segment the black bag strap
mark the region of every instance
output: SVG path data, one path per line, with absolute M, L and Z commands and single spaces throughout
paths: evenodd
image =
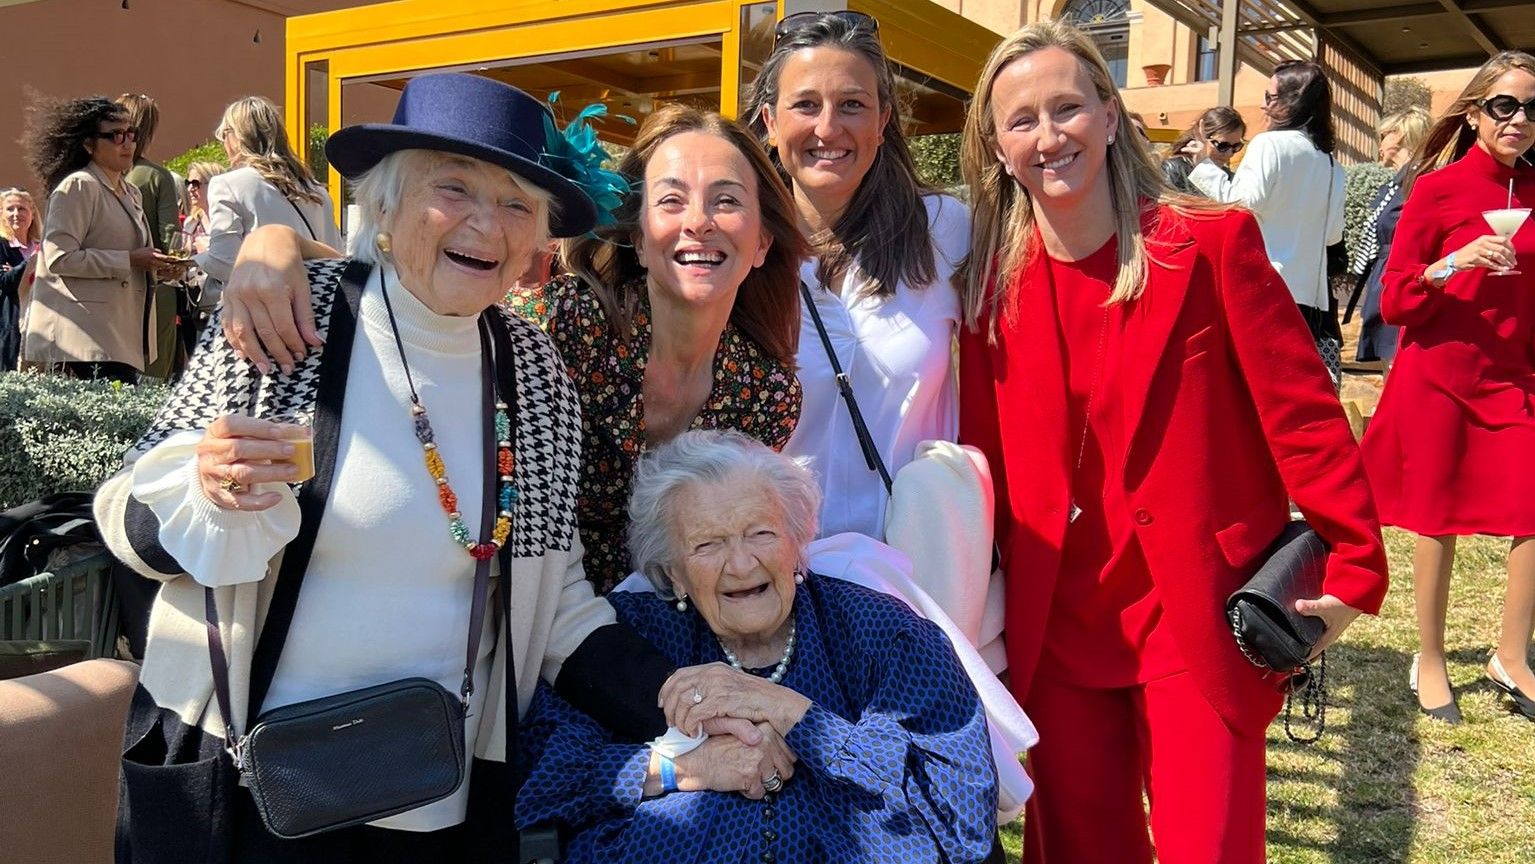
M 518 693 L 516 683 L 515 649 L 510 631 L 513 547 L 516 531 L 515 504 L 511 510 L 511 531 L 499 554 L 500 580 L 498 587 L 500 618 L 498 633 L 505 655 L 503 663 L 506 679 L 503 684 L 506 774 L 509 780 L 508 801 L 515 801 L 517 785 L 516 779 L 519 744 Z M 506 320 L 493 308 L 487 315 L 495 356 L 495 368 L 502 397 L 506 404 L 513 452 L 517 453 L 518 415 L 516 360 Z
M 481 536 L 484 543 L 494 525 L 497 505 L 498 443 L 495 425 L 496 405 L 497 353 L 493 348 L 490 319 L 499 314 L 493 308 L 482 316 L 479 327 L 482 353 L 483 478 Z M 238 740 L 232 721 L 228 658 L 222 642 L 214 591 L 205 587 L 205 618 L 216 700 L 225 726 L 225 744 L 239 765 L 240 759 Z M 465 669 L 459 695 L 466 711 L 473 692 L 473 675 L 482 634 L 489 586 L 490 558 L 477 559 L 466 646 Z M 515 431 L 516 403 L 515 391 L 502 396 Z M 318 527 L 316 518 L 304 557 L 306 565 Z M 509 563 L 510 535 L 500 551 L 504 566 Z M 253 679 L 251 717 L 260 713 Z M 329 447 L 327 473 L 332 475 L 335 448 Z M 272 682 L 268 676 L 261 693 L 262 698 Z M 503 609 L 508 608 L 507 592 L 503 590 Z M 287 637 L 285 625 L 281 635 Z M 514 674 L 508 665 L 508 676 Z
M 850 378 L 843 369 L 824 325 L 809 287 L 801 280 L 800 288 L 803 301 L 813 321 L 834 373 L 837 386 L 849 412 L 863 454 L 869 469 L 878 472 L 888 493 L 893 489 L 892 479 L 872 438 L 852 391 Z
M 283 197 L 293 208 L 305 226 L 312 240 L 318 241 L 317 235 L 313 229 L 311 224 L 296 202 L 295 203 L 291 198 Z

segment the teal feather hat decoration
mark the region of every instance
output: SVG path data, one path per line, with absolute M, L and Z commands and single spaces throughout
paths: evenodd
M 631 190 L 631 184 L 623 174 L 604 167 L 612 158 L 602 145 L 591 123 L 592 118 L 607 116 L 607 107 L 599 102 L 583 108 L 563 129 L 558 128 L 551 112 L 545 115 L 545 147 L 540 160 L 584 191 L 596 206 L 598 228 L 615 223 L 614 214 Z M 551 107 L 558 101 L 559 91 L 554 91 L 548 98 Z M 635 119 L 622 115 L 612 115 L 633 125 Z

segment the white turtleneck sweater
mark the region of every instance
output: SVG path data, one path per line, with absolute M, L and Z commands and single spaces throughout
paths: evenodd
M 431 678 L 456 694 L 461 683 L 474 576 L 474 560 L 452 539 L 410 417 L 408 388 L 376 275 L 361 298 L 361 323 L 351 357 L 332 488 L 276 675 L 261 711 L 413 676 Z M 153 448 L 136 465 L 134 493 L 161 519 L 161 543 L 199 583 L 215 587 L 264 578 L 268 560 L 297 535 L 298 518 L 291 488 L 281 484 L 284 504 L 261 513 L 220 510 L 209 502 L 197 481 L 194 449 L 202 433 L 182 433 Z M 438 316 L 401 285 L 392 269 L 378 268 L 386 277 L 409 367 L 467 525 L 478 537 L 483 485 L 481 354 L 476 318 Z M 418 832 L 448 827 L 464 820 L 469 783 L 450 798 L 370 824 Z M 465 726 L 467 752 L 473 753 L 495 635 L 487 614 L 476 666 L 476 689 Z

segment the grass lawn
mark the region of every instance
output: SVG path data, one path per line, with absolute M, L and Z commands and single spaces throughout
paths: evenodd
M 1510 864 L 1535 861 L 1535 725 L 1507 709 L 1508 702 L 1482 677 L 1486 657 L 1498 633 L 1508 541 L 1486 538 L 1461 539 L 1450 608 L 1448 643 L 1452 678 L 1467 722 L 1455 728 L 1419 715 L 1407 687 L 1408 668 L 1416 643 L 1411 591 L 1411 534 L 1387 529 L 1393 584 L 1380 618 L 1360 618 L 1329 655 L 1330 704 L 1326 736 L 1311 746 L 1289 742 L 1279 721 L 1269 731 L 1268 850 L 1274 864 L 1395 864 Z M 1016 826 L 1003 830 L 1010 861 L 1017 861 L 1019 838 Z

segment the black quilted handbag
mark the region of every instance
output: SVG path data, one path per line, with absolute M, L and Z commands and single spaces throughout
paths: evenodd
M 1297 600 L 1321 597 L 1328 549 L 1321 537 L 1304 521 L 1290 521 L 1267 552 L 1256 574 L 1226 601 L 1226 613 L 1238 647 L 1248 660 L 1262 669 L 1290 676 L 1285 715 L 1285 731 L 1294 740 L 1306 742 L 1319 737 L 1325 725 L 1325 655 L 1319 658 L 1317 672 L 1312 671 L 1309 659 L 1327 627 L 1321 618 L 1303 615 L 1294 609 Z M 1303 701 L 1303 716 L 1317 725 L 1315 737 L 1299 738 L 1291 730 L 1291 697 L 1299 694 Z

